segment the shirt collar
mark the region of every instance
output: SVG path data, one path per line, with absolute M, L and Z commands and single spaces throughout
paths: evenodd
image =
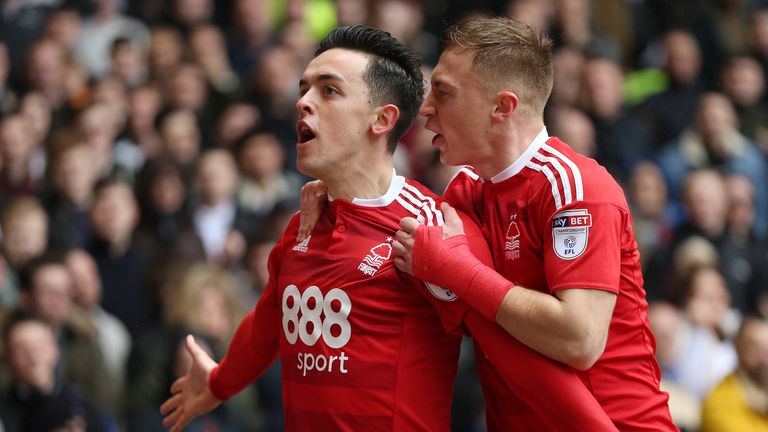
M 387 190 L 384 195 L 376 198 L 365 199 L 361 198 L 353 198 L 350 202 L 354 204 L 365 207 L 385 207 L 392 203 L 400 193 L 405 183 L 405 178 L 398 175 L 393 167 L 391 180 Z M 335 199 L 329 195 L 329 201 L 333 201 Z
M 549 138 L 546 127 L 544 127 L 537 135 L 525 151 L 517 158 L 513 164 L 501 171 L 490 179 L 490 183 L 498 183 L 508 179 L 520 172 L 546 142 Z

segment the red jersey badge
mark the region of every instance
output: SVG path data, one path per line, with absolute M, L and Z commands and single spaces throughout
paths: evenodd
M 586 250 L 588 243 L 588 237 L 589 229 L 592 225 L 592 217 L 586 209 L 577 209 L 575 210 L 569 210 L 558 213 L 553 217 L 552 224 L 552 234 L 554 250 L 558 257 L 567 260 L 578 258 Z

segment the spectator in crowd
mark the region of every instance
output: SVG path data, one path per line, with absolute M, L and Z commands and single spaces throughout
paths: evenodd
M 633 217 L 633 227 L 641 256 L 642 267 L 647 268 L 648 261 L 659 249 L 668 245 L 672 234 L 672 218 L 668 195 L 663 176 L 658 166 L 650 161 L 642 161 L 635 167 L 629 180 L 628 200 Z M 649 297 L 656 293 L 648 291 Z
M 136 41 L 121 37 L 114 40 L 110 48 L 111 64 L 110 72 L 121 80 L 128 88 L 133 88 L 145 82 L 147 74 L 147 69 L 145 53 L 146 48 L 141 46 Z
M 145 160 L 159 157 L 162 151 L 162 142 L 156 126 L 156 120 L 161 111 L 163 102 L 161 92 L 153 85 L 143 85 L 131 90 L 128 96 L 128 118 L 126 122 L 126 128 L 123 132 L 124 139 L 130 144 L 140 149 L 140 153 Z
M 6 115 L 14 109 L 16 102 L 16 95 L 12 88 L 9 85 L 10 66 L 10 61 L 8 53 L 8 47 L 5 41 L 0 38 L 0 118 Z
M 669 408 L 674 422 L 681 430 L 685 432 L 698 430 L 700 424 L 701 400 L 691 391 L 678 382 L 679 378 L 671 368 L 676 368 L 682 357 L 691 343 L 691 329 L 680 310 L 675 306 L 665 301 L 656 301 L 649 304 L 648 318 L 656 340 L 656 357 L 662 369 L 662 378 L 660 387 L 669 394 Z
M 214 149 L 208 151 L 201 156 L 197 169 L 196 183 L 197 201 L 192 211 L 193 226 L 202 245 L 208 260 L 226 266 L 238 263 L 244 254 L 247 239 L 253 231 L 251 217 L 238 203 L 236 198 L 237 186 L 239 177 L 235 160 L 227 150 Z
M 51 108 L 47 99 L 39 92 L 35 91 L 31 91 L 26 93 L 20 98 L 18 111 L 22 115 L 27 118 L 33 130 L 35 142 L 41 143 L 45 143 L 50 136 L 52 119 L 51 114 Z M 44 146 L 38 146 L 33 157 L 33 174 L 40 174 L 34 172 L 40 165 L 44 165 L 45 157 L 46 156 Z M 38 162 L 41 158 L 43 162 Z
M 255 215 L 264 218 L 281 202 L 298 202 L 298 192 L 303 180 L 298 174 L 284 171 L 285 157 L 284 150 L 275 134 L 266 130 L 248 135 L 242 140 L 238 150 L 238 159 L 240 171 L 243 177 L 237 195 L 238 205 Z
M 168 260 L 179 259 L 186 259 L 190 261 L 205 260 L 205 255 L 202 246 L 192 231 L 191 217 L 189 213 L 189 196 L 181 168 L 168 158 L 157 158 L 148 162 L 138 177 L 137 192 L 141 210 L 141 219 L 140 226 L 142 234 L 156 250 Z
M 192 28 L 189 37 L 190 50 L 191 58 L 201 67 L 210 86 L 222 95 L 235 96 L 242 91 L 240 78 L 235 72 L 230 63 L 226 49 L 226 42 L 223 32 L 217 27 L 210 24 L 201 24 Z M 186 2 L 183 0 L 178 0 L 179 5 Z M 192 0 L 206 2 L 209 0 Z
M 66 4 L 64 4 L 55 9 L 48 15 L 44 30 L 44 37 L 55 40 L 63 46 L 68 52 L 72 52 L 76 48 L 81 36 L 82 18 L 77 9 Z
M 95 185 L 90 215 L 94 236 L 94 241 L 88 250 L 96 261 L 103 286 L 103 296 L 101 304 L 106 311 L 113 314 L 125 324 L 133 338 L 156 323 L 157 300 L 156 296 L 147 285 L 147 272 L 152 261 L 152 251 L 134 240 L 134 232 L 139 222 L 139 210 L 133 190 L 128 183 L 115 179 L 106 179 Z
M 766 84 L 763 71 L 758 61 L 749 56 L 743 55 L 730 57 L 724 67 L 722 81 L 722 91 L 733 103 L 736 113 L 740 132 L 749 139 L 754 141 L 760 133 L 765 133 L 768 126 L 768 106 L 764 100 Z
M 48 236 L 49 226 L 47 217 L 43 208 L 38 200 L 32 197 L 26 197 L 13 200 L 3 212 L 0 221 L 3 236 L 2 241 L 4 258 L 6 262 L 5 277 L 3 281 L 4 287 L 2 297 L 2 306 L 16 306 L 18 302 L 19 278 L 19 272 L 26 264 L 30 260 L 44 253 L 48 246 Z
M 33 176 L 32 169 L 33 155 L 40 142 L 36 140 L 36 135 L 32 126 L 26 117 L 22 115 L 13 115 L 0 119 L 0 156 L 3 162 L 0 171 L 0 208 L 7 204 L 8 200 L 14 197 L 37 194 L 40 189 L 40 179 Z
M 170 12 L 170 17 L 173 23 L 178 26 L 183 33 L 189 35 L 191 29 L 199 25 L 203 25 L 212 21 L 215 9 L 215 2 L 211 0 L 173 0 L 169 6 Z
M 226 106 L 219 117 L 216 126 L 216 130 L 214 140 L 216 146 L 233 149 L 236 143 L 243 139 L 248 132 L 258 129 L 262 123 L 261 113 L 256 106 L 246 103 L 233 103 Z
M 117 429 L 116 421 L 99 403 L 83 394 L 77 386 L 58 377 L 57 372 L 63 353 L 56 341 L 57 337 L 54 330 L 48 322 L 18 309 L 6 319 L 3 329 L 4 356 L 11 379 L 11 386 L 0 398 L 0 405 L 6 409 L 0 411 L 0 421 L 4 431 L 12 432 L 53 431 L 66 430 L 76 432 L 109 432 Z
M 166 156 L 181 167 L 184 173 L 185 183 L 189 184 L 194 170 L 194 165 L 201 151 L 202 145 L 202 135 L 193 111 L 185 109 L 180 109 L 167 112 L 158 116 L 157 122 L 162 144 L 162 154 Z
M 767 162 L 754 143 L 739 132 L 736 114 L 730 101 L 722 93 L 710 92 L 702 96 L 697 108 L 695 125 L 684 132 L 676 143 L 670 145 L 659 154 L 659 163 L 665 175 L 671 193 L 677 195 L 682 185 L 690 172 L 698 168 L 713 168 L 741 174 L 748 178 L 756 185 L 768 185 L 768 167 Z M 757 216 L 755 229 L 758 236 L 762 237 L 766 235 L 768 228 L 768 190 L 761 190 L 756 197 Z
M 86 68 L 91 76 L 101 78 L 110 71 L 110 49 L 114 41 L 119 38 L 127 38 L 134 41 L 144 47 L 148 47 L 150 35 L 149 31 L 145 25 L 139 21 L 120 12 L 121 0 L 96 0 L 94 13 L 83 20 L 80 36 L 75 52 L 78 58 Z
M 729 205 L 727 216 L 727 228 L 720 249 L 722 257 L 721 262 L 721 267 L 732 297 L 734 307 L 743 314 L 754 313 L 758 295 L 767 286 L 765 277 L 768 272 L 768 243 L 757 238 L 754 231 L 756 214 L 755 203 L 756 188 L 749 179 L 739 174 L 730 174 L 725 177 L 725 182 Z
M 110 382 L 108 373 L 95 336 L 95 329 L 73 308 L 73 279 L 61 255 L 53 252 L 49 252 L 28 262 L 21 274 L 21 308 L 46 322 L 52 329 L 61 354 L 56 365 L 56 378 L 77 387 L 89 398 L 107 406 L 113 414 L 118 412 L 118 389 Z
M 651 96 L 638 107 L 638 114 L 650 127 L 653 139 L 653 148 L 658 149 L 670 142 L 677 140 L 684 129 L 693 123 L 697 104 L 699 99 L 703 92 L 703 84 L 701 78 L 701 53 L 697 40 L 689 32 L 682 30 L 674 30 L 664 35 L 662 42 L 665 56 L 663 70 L 669 82 L 666 89 Z
M 185 45 L 179 32 L 172 27 L 162 26 L 156 26 L 151 30 L 148 57 L 149 76 L 151 81 L 158 85 L 163 86 L 170 75 L 181 65 L 185 55 Z
M 607 58 L 594 58 L 587 61 L 584 67 L 582 89 L 582 104 L 594 124 L 597 149 L 595 159 L 620 181 L 626 180 L 634 165 L 647 155 L 651 142 L 650 134 L 643 124 L 630 115 L 623 101 L 622 86 L 622 74 L 620 65 Z
M 703 404 L 701 431 L 706 432 L 768 431 L 768 370 L 768 360 L 765 355 L 768 350 L 768 323 L 764 318 L 746 317 L 735 340 L 738 354 L 738 368 L 724 379 L 707 397 Z
M 55 248 L 85 247 L 90 244 L 92 236 L 89 215 L 93 188 L 98 178 L 97 168 L 92 150 L 88 145 L 82 142 L 74 142 L 65 146 L 57 151 L 50 162 L 52 189 L 46 202 L 46 209 L 52 224 L 58 228 L 49 232 L 50 244 Z
M 100 304 L 102 297 L 102 285 L 96 264 L 92 257 L 84 249 L 73 249 L 66 253 L 65 263 L 72 276 L 73 282 L 73 302 L 83 313 L 95 332 L 96 341 L 98 345 L 106 368 L 109 374 L 110 385 L 114 386 L 117 394 L 122 396 L 123 386 L 126 373 L 126 365 L 131 346 L 131 337 L 125 325 L 116 317 L 103 309 Z
M 98 179 L 104 178 L 112 174 L 116 174 L 117 167 L 115 160 L 114 147 L 119 133 L 122 128 L 122 113 L 112 109 L 109 105 L 101 103 L 88 106 L 78 117 L 78 130 L 89 149 L 93 158 L 92 162 Z
M 597 147 L 594 127 L 588 116 L 578 109 L 565 105 L 555 108 L 551 111 L 549 116 L 551 120 L 553 134 L 568 144 L 578 153 L 591 158 L 595 158 L 597 151 Z
M 564 46 L 554 52 L 553 57 L 553 79 L 554 81 L 552 94 L 550 98 L 550 106 L 556 107 L 561 105 L 574 106 L 578 105 L 579 94 L 581 90 L 582 77 L 584 65 L 586 60 L 583 52 L 573 47 Z
M 169 107 L 178 110 L 188 110 L 194 113 L 201 135 L 203 147 L 207 148 L 212 146 L 211 138 L 222 102 L 219 94 L 209 88 L 203 69 L 194 63 L 183 63 L 169 76 L 166 82 L 165 97 Z
M 29 89 L 39 91 L 48 99 L 54 119 L 53 123 L 58 127 L 67 126 L 73 114 L 70 104 L 70 96 L 67 86 L 67 73 L 68 69 L 67 54 L 58 42 L 48 39 L 41 39 L 34 43 L 30 48 L 26 56 L 25 78 Z

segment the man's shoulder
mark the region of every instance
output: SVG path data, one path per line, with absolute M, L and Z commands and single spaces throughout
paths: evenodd
M 541 169 L 535 181 L 538 186 L 538 190 L 548 192 L 542 195 L 557 202 L 560 198 L 560 206 L 565 206 L 573 202 L 583 201 L 594 202 L 612 202 L 618 204 L 625 203 L 624 193 L 620 185 L 606 169 L 595 160 L 576 152 L 566 143 L 555 137 L 551 137 L 542 147 L 541 152 L 548 171 Z

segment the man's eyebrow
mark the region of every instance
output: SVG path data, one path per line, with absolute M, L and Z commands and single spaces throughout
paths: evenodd
M 456 87 L 449 82 L 448 82 L 438 77 L 439 78 L 433 78 L 431 84 L 432 87 L 441 88 L 451 88 Z
M 345 82 L 346 80 L 340 75 L 333 73 L 324 73 L 316 76 L 315 79 L 317 81 L 334 81 Z M 299 87 L 307 86 L 310 80 L 306 78 L 301 78 L 299 82 Z

